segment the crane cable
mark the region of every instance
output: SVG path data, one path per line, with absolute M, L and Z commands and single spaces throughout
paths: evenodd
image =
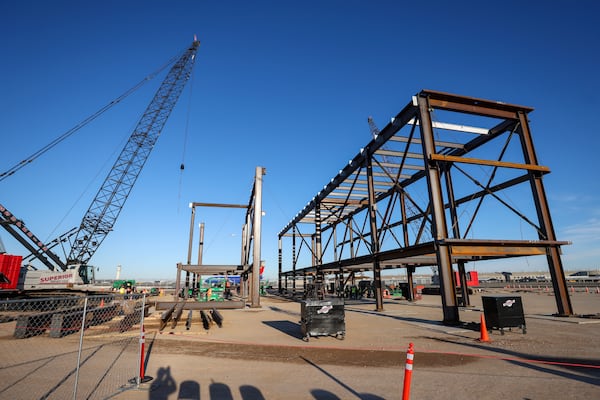
M 178 212 L 181 196 L 182 187 L 183 173 L 185 169 L 185 162 L 186 150 L 189 133 L 189 126 L 193 96 L 194 78 L 194 69 L 192 69 L 190 79 L 190 92 L 188 102 L 188 106 L 185 125 L 183 145 L 181 162 L 180 167 L 180 172 L 177 203 L 178 205 Z
M 114 100 L 104 106 L 94 113 L 83 120 L 54 140 L 14 166 L 6 171 L 0 174 L 0 181 L 2 181 L 39 157 L 69 137 L 92 121 L 136 91 L 177 60 L 177 57 L 174 57 L 157 70 L 144 78 L 144 79 L 125 92 Z

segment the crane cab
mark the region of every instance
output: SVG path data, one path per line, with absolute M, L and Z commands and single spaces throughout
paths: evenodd
M 85 290 L 85 285 L 91 285 L 95 282 L 94 267 L 89 265 L 75 264 L 67 266 L 65 271 L 56 271 L 39 270 L 32 266 L 28 265 L 22 267 L 18 285 L 18 289 L 23 290 L 43 290 L 50 289 L 54 290 L 71 289 Z

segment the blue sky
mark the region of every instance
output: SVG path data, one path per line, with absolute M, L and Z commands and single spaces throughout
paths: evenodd
M 530 119 L 539 162 L 553 170 L 544 180 L 558 239 L 574 242 L 563 248 L 565 269 L 600 268 L 600 190 L 595 171 L 598 145 L 597 124 L 600 61 L 598 16 L 600 8 L 594 1 L 519 2 L 513 1 L 494 2 L 306 1 L 33 1 L 3 2 L 0 20 L 2 90 L 0 96 L 3 151 L 0 166 L 2 172 L 46 144 L 150 74 L 189 45 L 195 33 L 201 41 L 193 77 L 179 101 L 112 232 L 91 260 L 100 268 L 100 277 L 112 278 L 119 263 L 125 276 L 154 279 L 175 277 L 175 263 L 187 260 L 190 201 L 244 204 L 248 202 L 256 165 L 265 167 L 263 203 L 263 253 L 268 278 L 277 276 L 277 232 L 371 139 L 366 118 L 371 115 L 380 128 L 423 88 L 535 107 Z M 78 225 L 112 163 L 162 80 L 163 74 L 101 118 L 1 184 L 0 201 L 41 238 L 47 240 Z M 204 262 L 221 264 L 238 263 L 243 210 L 203 209 L 195 220 L 206 224 Z M 10 253 L 21 254 L 24 250 L 2 231 L 0 236 Z M 528 259 L 513 268 L 545 269 L 545 260 Z

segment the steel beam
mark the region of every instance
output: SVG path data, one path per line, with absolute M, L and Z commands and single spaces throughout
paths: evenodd
M 210 310 L 214 308 L 221 309 L 237 309 L 244 308 L 247 304 L 243 301 L 217 301 L 219 302 L 211 301 L 207 302 L 189 301 L 185 302 L 165 301 L 157 301 L 155 304 L 155 308 L 157 311 L 166 310 L 174 310 L 175 305 L 179 304 L 183 304 L 182 309 L 185 310 Z

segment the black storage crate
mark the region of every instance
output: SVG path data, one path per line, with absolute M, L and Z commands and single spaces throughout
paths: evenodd
M 521 328 L 524 335 L 526 332 L 526 326 L 523 309 L 523 305 L 520 296 L 482 296 L 483 305 L 486 327 L 489 329 L 498 328 L 503 335 L 504 333 L 504 328 L 509 328 L 516 327 Z
M 333 298 L 321 300 L 306 300 L 301 302 L 301 327 L 303 338 L 307 342 L 311 336 L 335 336 L 340 339 L 343 339 L 345 335 L 345 321 L 344 300 L 340 298 Z

